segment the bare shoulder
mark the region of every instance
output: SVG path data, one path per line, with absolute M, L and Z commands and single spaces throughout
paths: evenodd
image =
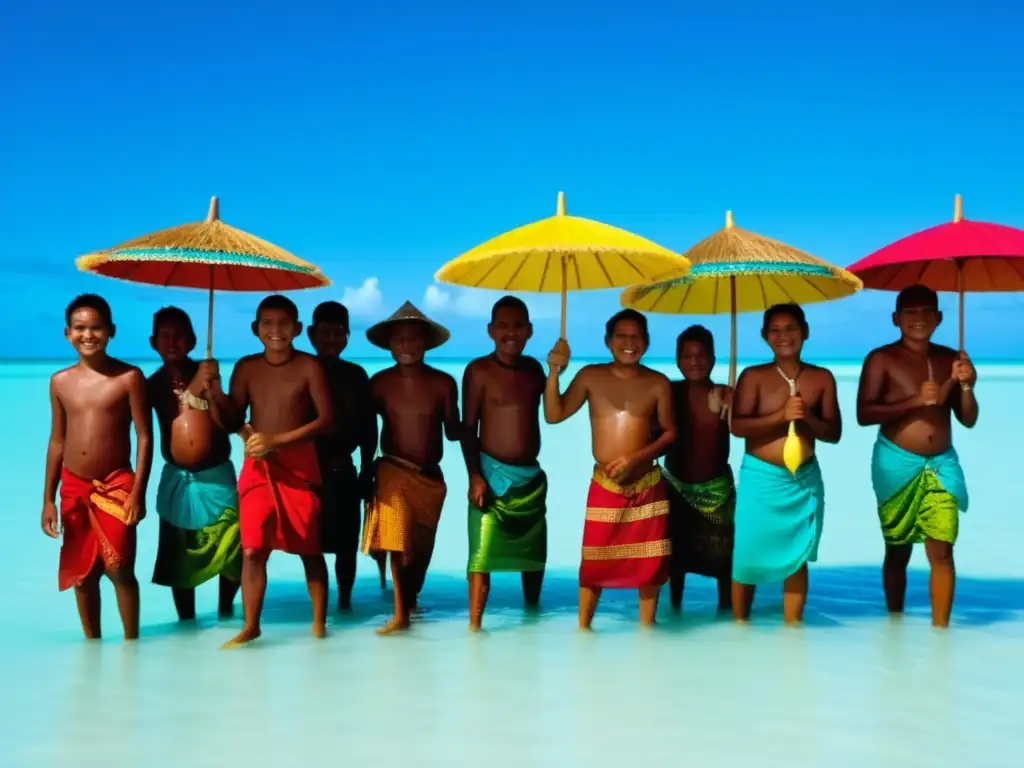
M 769 372 L 773 372 L 775 367 L 773 363 L 764 363 L 745 367 L 740 374 L 737 381 L 737 387 L 743 382 L 756 385 L 764 380 Z
M 145 385 L 146 379 L 142 371 L 139 367 L 130 364 L 116 358 L 109 358 L 110 374 L 125 383 L 129 387 Z
M 668 389 L 671 389 L 671 382 L 668 376 L 660 372 L 646 366 L 641 365 L 640 367 L 642 376 L 645 379 L 658 386 L 662 386 Z
M 247 375 L 254 365 L 262 356 L 261 354 L 252 354 L 240 358 L 236 363 L 233 370 L 233 375 L 236 376 Z
M 324 367 L 318 358 L 308 353 L 297 350 L 294 360 L 298 363 L 300 370 L 309 375 L 312 375 L 324 372 Z
M 545 370 L 541 362 L 532 356 L 524 356 L 521 359 L 523 367 L 531 373 L 538 374 L 546 378 Z
M 51 375 L 50 380 L 51 389 L 59 395 L 66 387 L 73 383 L 76 378 L 77 365 L 73 365 L 58 371 Z
M 864 363 L 864 368 L 873 363 L 889 363 L 893 362 L 896 343 L 890 343 L 873 349 L 865 358 Z
M 457 384 L 453 376 L 434 367 L 425 365 L 424 367 L 433 382 L 438 386 L 441 391 L 446 393 L 453 389 L 457 390 Z
M 466 366 L 463 375 L 465 380 L 469 381 L 473 380 L 478 376 L 486 374 L 491 360 L 489 355 L 472 359 Z

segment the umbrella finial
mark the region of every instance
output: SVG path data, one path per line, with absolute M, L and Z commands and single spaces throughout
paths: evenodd
M 726 214 L 725 223 L 725 228 L 729 229 L 734 227 L 734 223 L 733 214 L 731 210 L 727 210 Z
M 556 215 L 561 216 L 566 216 L 565 199 L 565 195 L 563 191 L 559 191 L 557 199 L 557 208 Z
M 212 196 L 207 217 L 207 222 L 211 222 L 219 220 L 219 201 L 217 196 Z
M 963 220 L 963 213 L 962 196 L 956 193 L 954 201 L 954 209 L 953 222 L 959 222 Z

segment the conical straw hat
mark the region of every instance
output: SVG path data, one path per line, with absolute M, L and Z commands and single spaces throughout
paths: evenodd
M 367 339 L 374 345 L 383 349 L 390 349 L 389 341 L 392 330 L 397 323 L 406 322 L 415 322 L 421 324 L 426 332 L 426 349 L 430 350 L 439 347 L 448 341 L 451 333 L 444 327 L 428 318 L 410 302 L 406 301 L 399 309 L 388 318 L 372 326 L 366 332 Z

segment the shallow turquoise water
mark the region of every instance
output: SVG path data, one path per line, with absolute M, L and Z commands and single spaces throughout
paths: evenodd
M 429 766 L 483 761 L 492 765 L 624 765 L 626 761 L 669 760 L 676 766 L 1011 766 L 1023 741 L 1018 723 L 1024 696 L 1024 560 L 1019 556 L 1024 527 L 1015 483 L 1024 413 L 1011 407 L 1024 382 L 1024 366 L 980 366 L 981 421 L 975 430 L 955 432 L 973 498 L 957 544 L 958 594 L 950 632 L 929 628 L 926 573 L 912 573 L 907 618 L 895 623 L 885 616 L 879 578 L 881 547 L 867 467 L 875 432 L 855 425 L 856 368 L 836 367 L 847 430 L 840 446 L 820 448 L 828 505 L 819 562 L 814 566 L 805 628 L 782 627 L 779 590 L 762 588 L 751 627 L 715 620 L 712 582 L 691 576 L 682 617 L 663 605 L 657 630 L 638 629 L 634 593 L 607 593 L 591 636 L 575 632 L 576 568 L 591 461 L 586 415 L 545 431 L 541 460 L 550 474 L 550 571 L 539 616 L 523 614 L 516 576 L 496 577 L 483 635 L 468 636 L 464 572 L 466 479 L 458 448 L 450 445 L 443 464 L 450 490 L 423 599 L 426 615 L 406 637 L 377 638 L 372 631 L 390 610 L 390 594 L 380 594 L 372 561 L 362 558 L 353 615 L 332 618 L 330 639 L 315 643 L 309 636 L 309 610 L 298 559 L 281 555 L 272 558 L 264 639 L 247 650 L 219 652 L 241 622 L 216 622 L 216 586 L 199 590 L 200 626 L 178 628 L 168 590 L 149 585 L 158 534 L 155 512 L 141 525 L 138 565 L 142 591 L 142 641 L 123 645 L 112 591 L 104 585 L 104 642 L 88 645 L 82 642 L 72 595 L 56 592 L 57 543 L 43 536 L 38 525 L 48 414 L 45 379 L 57 364 L 0 363 L 0 391 L 8 405 L 1 457 L 8 484 L 0 537 L 6 543 L 0 592 L 0 765 L 7 767 L 65 765 L 293 765 L 312 761 Z M 458 379 L 462 364 L 443 364 Z

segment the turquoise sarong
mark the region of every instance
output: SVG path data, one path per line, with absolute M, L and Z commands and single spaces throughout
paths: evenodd
M 161 520 L 157 554 L 153 579 L 154 583 L 175 588 L 191 589 L 220 574 L 233 581 L 240 580 L 242 558 L 239 525 L 239 503 L 235 470 L 231 462 L 227 461 L 220 465 L 196 473 L 168 463 L 164 465 L 157 492 L 157 512 Z
M 898 546 L 922 542 L 927 538 L 954 544 L 958 534 L 958 510 L 967 512 L 969 501 L 965 478 L 956 451 L 951 447 L 942 453 L 934 456 L 921 456 L 903 449 L 879 433 L 872 454 L 872 479 L 883 537 L 887 545 Z
M 543 571 L 546 565 L 547 543 L 546 511 L 547 477 L 538 465 L 518 466 L 505 464 L 485 454 L 481 454 L 481 473 L 488 484 L 489 490 L 482 511 L 470 503 L 468 514 L 469 557 L 467 571 L 485 573 L 504 571 L 519 572 Z
M 806 563 L 816 561 L 822 532 L 825 507 L 824 487 L 820 468 L 816 456 L 804 463 L 793 476 L 785 467 L 773 465 L 746 453 L 740 468 L 735 515 L 735 539 L 733 557 L 733 580 L 741 584 L 756 585 L 783 581 L 794 574 Z

